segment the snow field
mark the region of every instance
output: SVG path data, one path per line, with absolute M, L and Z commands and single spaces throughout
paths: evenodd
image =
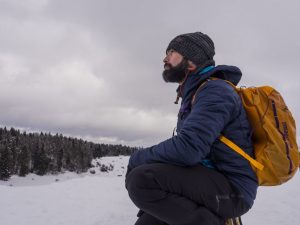
M 124 182 L 126 169 L 128 161 L 128 157 L 122 156 L 116 157 L 106 157 L 93 161 L 95 174 L 88 172 L 84 174 L 78 174 L 69 172 L 58 175 L 39 176 L 31 174 L 24 178 L 13 176 L 8 182 L 0 181 L 0 224 L 3 225 L 133 225 L 136 219 L 137 209 L 130 200 L 126 191 Z M 244 225 L 282 225 L 299 224 L 300 218 L 298 211 L 298 203 L 300 199 L 298 192 L 298 188 L 300 185 L 300 178 L 298 173 L 293 180 L 283 185 L 276 187 L 260 187 L 258 192 L 257 199 L 254 206 L 247 214 L 242 217 Z M 100 170 L 102 163 L 108 166 L 113 165 L 113 170 L 106 172 L 101 172 Z

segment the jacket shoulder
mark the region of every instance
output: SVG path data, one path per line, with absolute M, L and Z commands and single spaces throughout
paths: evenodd
M 239 112 L 241 107 L 241 101 L 239 96 L 235 89 L 229 84 L 224 80 L 220 79 L 215 79 L 217 80 L 209 80 L 204 83 L 203 84 L 196 92 L 194 96 L 192 101 L 192 105 L 195 105 L 196 108 L 199 103 L 200 105 L 203 103 L 212 104 L 214 103 L 218 105 L 218 107 L 224 107 L 225 104 L 231 108 L 232 112 Z
M 202 84 L 198 89 L 195 94 L 194 98 L 195 102 L 199 97 L 203 97 L 203 95 L 208 95 L 209 98 L 216 96 L 228 99 L 229 101 L 230 99 L 230 98 L 237 100 L 236 98 L 239 97 L 234 88 L 224 80 L 220 79 L 216 79 L 212 80 L 208 80 L 202 83 Z

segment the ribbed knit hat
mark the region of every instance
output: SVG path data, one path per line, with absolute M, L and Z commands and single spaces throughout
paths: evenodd
M 210 65 L 215 65 L 215 61 L 213 59 L 215 52 L 214 44 L 210 37 L 207 35 L 200 32 L 194 32 L 196 33 L 192 33 L 182 34 L 176 37 L 172 40 L 168 46 L 166 51 L 172 49 L 176 51 L 186 58 L 186 59 L 190 60 L 194 63 L 199 67 L 203 68 Z

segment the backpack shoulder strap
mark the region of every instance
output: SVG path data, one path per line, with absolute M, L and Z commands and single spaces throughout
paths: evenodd
M 201 84 L 197 89 L 194 95 L 193 95 L 191 103 L 192 105 L 193 106 L 197 95 L 202 88 L 209 80 L 207 80 L 201 83 Z
M 211 77 L 202 82 L 198 88 L 197 89 L 194 95 L 193 95 L 191 103 L 192 105 L 193 106 L 197 95 L 206 83 L 210 81 L 211 80 L 218 80 L 218 78 L 215 78 Z
M 226 136 L 221 135 L 219 138 L 219 140 L 236 152 L 242 156 L 246 159 L 256 168 L 261 171 L 263 170 L 264 166 L 256 160 L 254 159 L 245 152 L 238 146 L 233 142 L 225 137 Z

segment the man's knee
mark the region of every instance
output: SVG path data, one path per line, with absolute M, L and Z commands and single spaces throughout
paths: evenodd
M 139 166 L 131 170 L 129 174 L 127 175 L 126 180 L 126 187 L 129 192 L 131 189 L 142 188 L 144 187 L 147 188 L 153 184 L 155 169 L 160 165 L 158 164 L 145 164 L 140 166 Z
M 156 181 L 154 173 L 152 169 L 154 165 L 149 164 L 145 164 L 135 168 L 129 173 L 126 179 L 126 187 L 128 191 L 130 197 L 135 204 L 139 207 L 145 202 L 153 200 L 159 196 L 156 195 L 161 195 L 160 193 L 160 189 L 159 185 Z

